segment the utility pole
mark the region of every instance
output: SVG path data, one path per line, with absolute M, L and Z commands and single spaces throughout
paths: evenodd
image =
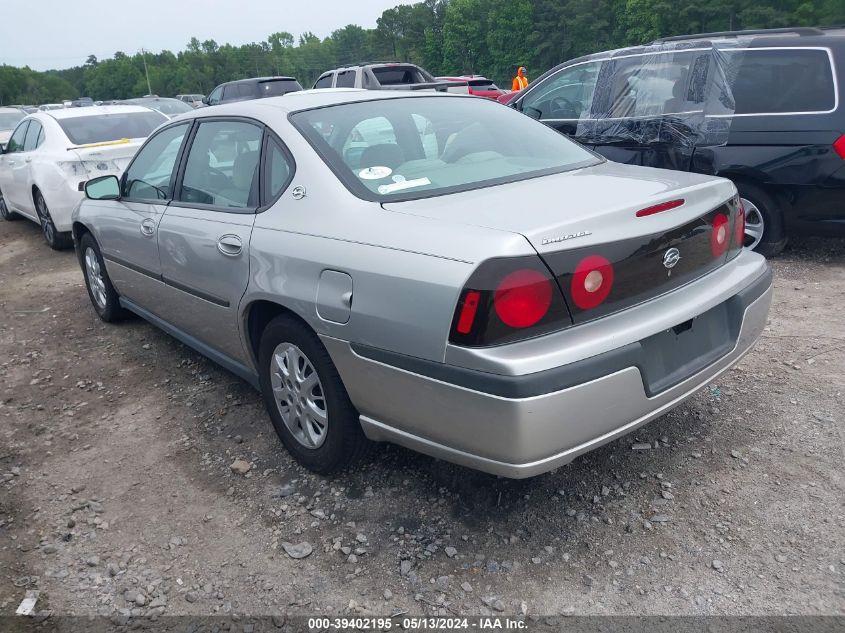
M 153 94 L 152 91 L 149 76 L 146 60 L 146 54 L 144 48 L 141 49 L 144 66 L 147 84 L 148 86 L 148 94 Z

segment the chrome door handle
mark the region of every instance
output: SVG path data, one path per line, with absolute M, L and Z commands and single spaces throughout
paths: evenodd
M 28 156 L 25 160 L 26 163 L 30 163 L 32 160 L 33 159 L 29 157 Z
M 219 238 L 217 243 L 217 247 L 220 253 L 227 256 L 236 256 L 240 254 L 243 247 L 242 240 L 236 235 L 224 235 Z
M 9 160 L 8 163 L 8 165 L 15 165 L 16 163 L 15 161 Z
M 148 237 L 153 236 L 155 232 L 155 221 L 149 218 L 146 218 L 141 222 L 140 229 L 141 234 Z

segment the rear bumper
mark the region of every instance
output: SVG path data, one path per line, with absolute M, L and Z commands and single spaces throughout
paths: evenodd
M 577 456 L 629 432 L 675 407 L 737 362 L 751 349 L 765 327 L 771 300 L 771 271 L 764 265 L 763 272 L 748 282 L 742 290 L 726 300 L 734 303 L 731 313 L 737 316 L 735 345 L 717 358 L 710 358 L 657 393 L 649 393 L 649 380 L 642 365 L 626 349 L 630 345 L 546 371 L 516 376 L 501 375 L 438 364 L 443 374 L 396 359 L 331 338 L 323 339 L 361 416 L 362 427 L 370 439 L 395 443 L 442 459 L 501 476 L 520 478 L 535 476 L 566 464 Z

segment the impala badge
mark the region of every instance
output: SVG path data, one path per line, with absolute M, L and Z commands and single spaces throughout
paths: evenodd
M 667 270 L 669 275 L 671 275 L 671 269 L 675 267 L 678 263 L 681 258 L 680 253 L 678 249 L 673 247 L 666 251 L 663 258 L 663 265 Z
M 593 234 L 589 231 L 580 231 L 580 232 L 559 236 L 550 237 L 541 239 L 541 245 L 546 245 L 565 241 L 586 236 Z

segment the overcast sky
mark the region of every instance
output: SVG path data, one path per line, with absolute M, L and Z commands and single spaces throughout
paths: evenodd
M 66 68 L 84 63 L 89 53 L 101 58 L 111 57 L 118 50 L 130 54 L 144 48 L 151 51 L 166 49 L 176 52 L 184 49 L 193 35 L 200 40 L 213 39 L 220 43 L 240 44 L 264 40 L 272 32 L 287 31 L 298 37 L 302 32 L 311 31 L 322 38 L 350 23 L 372 29 L 384 9 L 411 2 L 400 0 L 37 0 L 32 3 L 21 0 L 0 0 L 0 22 L 4 27 L 0 36 L 0 64 L 30 67 L 37 70 Z

